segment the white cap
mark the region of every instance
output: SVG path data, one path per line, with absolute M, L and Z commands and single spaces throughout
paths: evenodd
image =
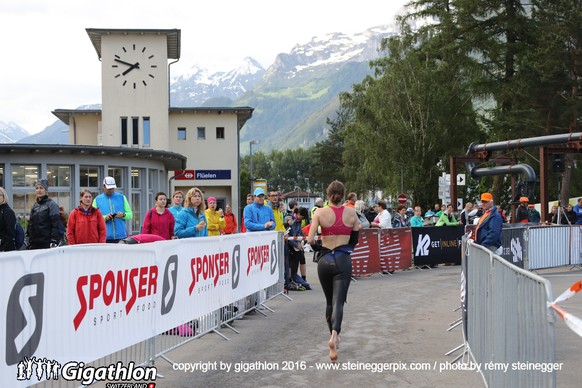
M 109 176 L 108 176 L 104 178 L 103 183 L 106 189 L 112 189 L 117 188 L 115 179 L 113 177 Z

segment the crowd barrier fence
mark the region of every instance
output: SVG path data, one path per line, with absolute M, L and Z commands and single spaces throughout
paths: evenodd
M 269 310 L 265 302 L 283 293 L 284 270 L 283 233 L 263 232 L 193 239 L 174 240 L 137 245 L 109 244 L 79 245 L 42 250 L 5 252 L 0 255 L 0 382 L 2 386 L 23 387 L 47 380 L 48 372 L 40 373 L 24 368 L 23 360 L 47 360 L 61 365 L 73 361 L 95 366 L 106 366 L 119 361 L 145 365 L 154 364 L 157 357 L 165 358 L 167 352 L 204 334 L 215 332 L 225 338 L 219 331 L 221 327 L 233 328 L 230 323 L 238 316 L 251 310 Z M 61 379 L 57 381 L 44 381 L 44 385 L 68 385 Z
M 480 372 L 487 386 L 496 387 L 556 387 L 556 370 L 548 370 L 555 361 L 555 317 L 548 307 L 549 302 L 553 300 L 549 281 L 537 275 L 520 268 L 471 241 L 467 241 L 462 263 L 462 297 L 465 341 L 467 349 L 476 364 L 482 365 Z M 486 364 L 495 366 L 487 369 Z

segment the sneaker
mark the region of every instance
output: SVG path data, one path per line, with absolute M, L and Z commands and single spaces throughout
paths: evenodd
M 302 285 L 299 285 L 297 289 L 299 291 L 304 291 L 308 289 Z

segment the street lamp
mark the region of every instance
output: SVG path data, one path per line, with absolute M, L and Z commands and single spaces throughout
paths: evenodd
M 252 156 L 253 152 L 253 144 L 257 144 L 261 143 L 257 140 L 252 140 L 249 142 L 250 148 L 250 173 L 251 189 L 251 193 L 253 193 L 253 186 L 255 178 L 254 179 L 253 172 Z

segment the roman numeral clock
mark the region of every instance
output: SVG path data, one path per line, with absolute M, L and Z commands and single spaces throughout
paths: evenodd
M 134 43 L 122 46 L 120 50 L 113 55 L 111 67 L 112 67 L 114 79 L 122 86 L 132 89 L 136 89 L 142 87 L 146 87 L 153 82 L 159 75 L 158 67 L 155 61 L 155 54 L 148 50 L 147 46 Z

